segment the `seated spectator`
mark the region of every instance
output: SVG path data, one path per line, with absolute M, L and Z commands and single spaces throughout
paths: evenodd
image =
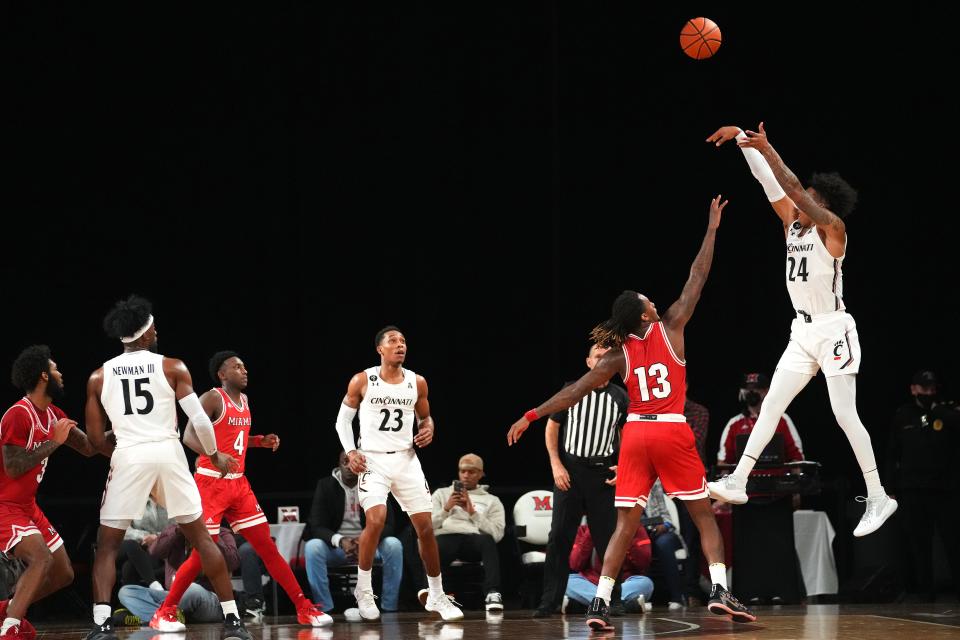
M 114 624 L 120 626 L 132 624 L 147 624 L 168 595 L 166 590 L 134 585 L 121 586 L 118 597 L 124 608 L 114 612 Z M 202 575 L 187 588 L 179 604 L 179 609 L 186 623 L 223 622 L 223 612 L 218 598 L 206 577 Z M 185 537 L 175 523 L 167 526 L 152 544 L 150 550 L 151 555 L 165 563 L 165 587 L 169 588 L 178 568 L 189 555 L 191 550 Z M 228 570 L 233 573 L 239 566 L 239 556 L 233 534 L 229 528 L 221 527 L 217 544 L 224 556 Z
M 304 535 L 309 538 L 305 548 L 305 564 L 314 602 L 326 613 L 334 607 L 329 585 L 327 568 L 356 563 L 360 537 L 365 521 L 365 515 L 360 506 L 357 487 L 358 477 L 350 468 L 346 454 L 341 451 L 338 465 L 329 476 L 320 479 L 317 485 Z M 383 582 L 381 607 L 383 611 L 396 611 L 403 568 L 403 550 L 400 541 L 393 536 L 394 524 L 393 512 L 388 503 L 386 521 L 374 560 L 383 563 Z
M 434 492 L 432 498 L 432 521 L 437 540 L 442 570 L 449 566 L 455 560 L 479 560 L 483 563 L 484 575 L 485 608 L 489 611 L 503 610 L 502 597 L 500 591 L 500 571 L 497 544 L 504 536 L 505 524 L 505 512 L 501 500 L 487 491 L 487 485 L 477 484 L 484 476 L 482 459 L 474 454 L 465 454 L 459 461 L 459 479 L 450 486 L 441 488 Z M 427 594 L 426 577 L 416 549 L 407 549 L 406 553 L 407 565 L 420 600 L 424 604 Z
M 162 562 L 150 555 L 149 549 L 159 535 L 171 522 L 164 507 L 156 503 L 152 498 L 148 498 L 143 517 L 133 521 L 125 533 L 123 542 L 117 556 L 117 560 L 121 567 L 121 585 L 136 584 L 162 590 L 164 586 L 155 578 L 163 569 Z
M 650 489 L 644 516 L 648 518 L 660 517 L 664 522 L 650 528 L 649 533 L 652 543 L 652 554 L 656 558 L 666 581 L 669 599 L 668 604 L 669 609 L 674 610 L 681 609 L 686 601 L 684 597 L 683 586 L 676 556 L 676 551 L 684 547 L 683 541 L 676 532 L 677 523 L 672 522 L 672 515 L 666 504 L 667 498 L 659 478 Z
M 622 585 L 621 595 L 625 611 L 632 613 L 642 613 L 649 609 L 649 604 L 654 588 L 653 582 L 645 575 L 649 569 L 651 558 L 650 540 L 645 529 L 639 527 L 622 565 L 620 579 Z M 581 524 L 578 529 L 574 545 L 569 558 L 570 569 L 574 572 L 568 577 L 566 594 L 562 610 L 565 614 L 568 609 L 568 599 L 587 607 L 595 595 L 602 568 L 602 561 L 594 547 L 589 527 Z

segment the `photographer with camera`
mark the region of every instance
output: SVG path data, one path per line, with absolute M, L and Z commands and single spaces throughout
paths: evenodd
M 432 496 L 432 521 L 437 541 L 442 568 L 446 568 L 455 560 L 479 560 L 483 563 L 484 576 L 485 608 L 489 611 L 498 611 L 503 609 L 502 597 L 500 591 L 500 570 L 497 543 L 504 537 L 505 523 L 505 512 L 501 500 L 487 491 L 487 485 L 480 485 L 479 481 L 484 477 L 483 460 L 475 454 L 469 453 L 459 458 L 458 477 L 451 486 L 438 489 Z M 423 603 L 427 595 L 425 575 L 415 549 L 406 550 L 407 566 L 420 599 Z

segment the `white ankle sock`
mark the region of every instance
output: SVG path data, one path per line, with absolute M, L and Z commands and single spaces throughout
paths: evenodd
M 724 563 L 711 563 L 709 566 L 709 571 L 712 583 L 721 585 L 725 590 L 727 587 L 727 583 L 726 568 Z
M 109 604 L 94 604 L 93 609 L 93 617 L 95 625 L 101 625 L 111 616 L 112 612 L 111 608 Z
M 372 568 L 368 570 L 363 570 L 358 567 L 357 576 L 357 582 L 356 589 L 359 591 L 368 590 L 372 590 Z
M 225 617 L 231 614 L 235 616 L 239 617 L 238 609 L 235 600 L 231 600 L 229 601 L 221 602 L 222 611 Z
M 599 580 L 596 595 L 596 597 L 602 598 L 608 606 L 612 597 L 612 591 L 616 581 L 612 578 L 607 576 L 601 576 Z
M 442 582 L 442 574 L 435 576 L 427 576 L 428 586 L 429 592 L 428 597 L 434 597 L 439 596 L 444 594 Z

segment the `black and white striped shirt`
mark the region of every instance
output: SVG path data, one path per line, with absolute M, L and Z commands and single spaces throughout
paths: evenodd
M 565 411 L 554 414 L 550 417 L 561 425 L 559 440 L 564 451 L 571 455 L 581 457 L 609 456 L 613 454 L 616 435 L 625 422 L 628 408 L 628 398 L 624 388 L 612 383 L 604 387 L 593 390 L 576 404 Z

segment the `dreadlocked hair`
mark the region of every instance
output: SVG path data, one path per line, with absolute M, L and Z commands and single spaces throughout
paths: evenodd
M 642 321 L 641 317 L 645 310 L 645 303 L 636 291 L 624 290 L 615 300 L 612 306 L 612 313 L 610 318 L 592 329 L 590 336 L 595 343 L 602 347 L 616 347 L 621 345 L 629 334 L 636 329 Z

